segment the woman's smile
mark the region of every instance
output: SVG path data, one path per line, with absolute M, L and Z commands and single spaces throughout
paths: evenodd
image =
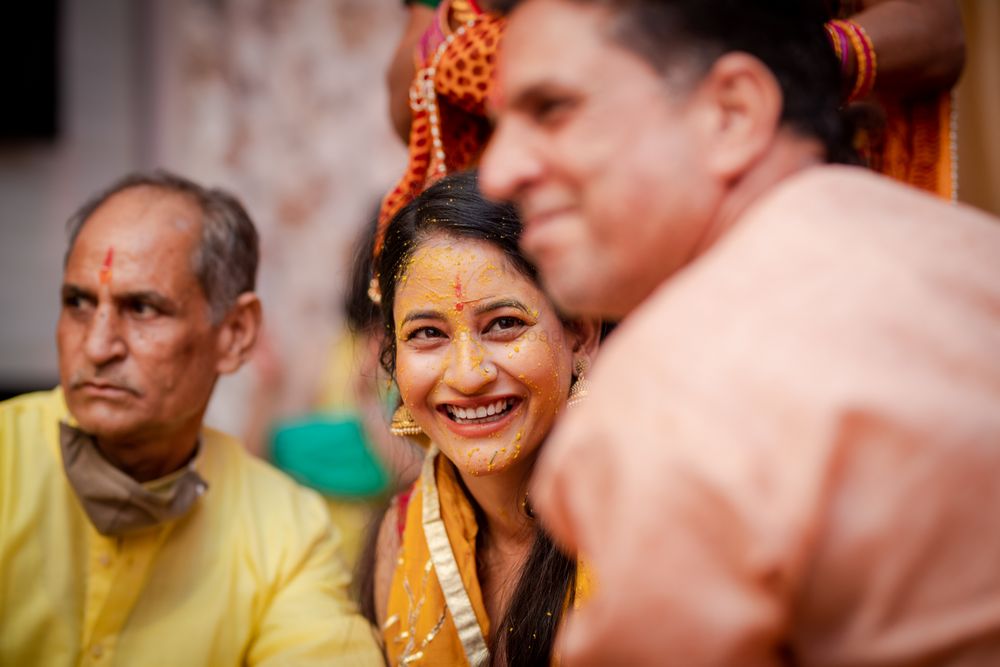
M 562 322 L 538 286 L 511 265 L 502 251 L 492 244 L 472 239 L 457 239 L 442 235 L 427 239 L 415 250 L 399 281 L 394 306 L 396 329 L 396 379 L 404 402 L 417 423 L 446 456 L 471 475 L 499 472 L 530 458 L 543 441 L 566 398 L 571 377 L 572 351 L 562 344 L 566 339 Z
M 444 417 L 444 422 L 450 430 L 461 437 L 474 438 L 487 437 L 508 428 L 521 412 L 522 399 L 516 396 L 498 397 L 485 397 L 457 402 L 439 404 L 438 413 Z

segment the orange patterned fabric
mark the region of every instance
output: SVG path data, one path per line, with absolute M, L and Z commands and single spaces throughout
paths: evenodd
M 443 41 L 437 48 L 418 56 L 417 74 L 411 87 L 411 99 L 420 98 L 426 78 L 432 76 L 436 101 L 444 169 L 438 168 L 441 161 L 433 143 L 431 112 L 426 108 L 414 108 L 409 140 L 409 159 L 406 171 L 396 186 L 383 200 L 380 210 L 375 255 L 379 255 L 386 227 L 393 216 L 407 203 L 447 173 L 468 169 L 477 163 L 492 129 L 491 124 L 485 115 L 485 105 L 492 86 L 494 62 L 504 24 L 502 17 L 482 13 L 461 32 L 449 30 L 451 42 Z M 442 25 L 447 29 L 449 3 L 442 3 Z M 442 26 L 431 26 L 440 30 Z
M 955 198 L 957 185 L 954 181 L 954 138 L 952 134 L 952 107 L 951 90 L 933 96 L 905 101 L 894 100 L 879 94 L 869 99 L 880 107 L 885 115 L 884 128 L 862 127 L 855 136 L 855 147 L 868 165 L 876 171 L 947 199 Z M 854 0 L 828 2 L 832 18 L 848 19 L 863 9 L 860 3 Z
M 886 125 L 883 137 L 871 139 L 868 154 L 872 168 L 891 177 L 950 200 L 955 194 L 953 179 L 951 120 L 951 96 L 948 91 L 936 97 L 902 103 L 884 99 L 878 99 L 886 114 Z
M 420 479 L 415 483 L 404 502 L 399 502 L 401 544 L 388 598 L 387 617 L 383 624 L 382 632 L 388 665 L 467 665 L 466 651 L 458 632 L 446 590 L 453 588 L 442 581 L 432 556 L 433 537 L 428 536 L 424 515 L 425 498 L 430 486 L 436 488 L 441 517 L 446 529 L 447 541 L 458 569 L 457 587 L 465 590 L 484 640 L 488 640 L 493 624 L 487 613 L 479 578 L 476 544 L 479 529 L 474 512 L 452 463 L 435 450 L 426 461 Z M 576 610 L 590 599 L 595 587 L 592 570 L 582 560 L 578 565 L 572 609 Z M 558 665 L 558 658 L 554 653 L 552 664 Z M 567 594 L 567 609 L 570 604 Z

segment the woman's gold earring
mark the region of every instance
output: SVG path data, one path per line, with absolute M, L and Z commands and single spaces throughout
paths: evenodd
M 423 432 L 420 426 L 414 419 L 405 405 L 400 405 L 396 410 L 393 415 L 390 427 L 390 431 L 393 435 L 400 436 L 414 436 L 419 435 Z
M 589 382 L 585 379 L 584 374 L 587 369 L 587 362 L 585 358 L 580 358 L 575 365 L 576 381 L 571 385 L 567 405 L 568 407 L 573 408 L 586 401 L 590 389 Z

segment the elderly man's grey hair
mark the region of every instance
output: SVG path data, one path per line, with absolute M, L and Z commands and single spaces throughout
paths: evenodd
M 193 269 L 209 304 L 213 324 L 218 324 L 234 304 L 240 294 L 254 290 L 259 254 L 259 239 L 255 226 L 244 208 L 236 197 L 220 189 L 207 189 L 190 180 L 164 170 L 129 174 L 92 198 L 76 211 L 67 221 L 68 245 L 64 260 L 65 267 L 80 231 L 93 213 L 115 194 L 134 187 L 151 187 L 185 196 L 198 205 L 202 213 L 200 242 L 192 257 Z

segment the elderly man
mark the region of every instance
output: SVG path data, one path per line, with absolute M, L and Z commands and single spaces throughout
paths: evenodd
M 259 665 L 380 664 L 371 632 L 346 597 L 347 576 L 337 555 L 337 542 L 321 500 L 245 452 L 235 439 L 201 425 L 217 376 L 237 370 L 248 358 L 260 327 L 261 305 L 253 291 L 259 247 L 255 228 L 240 204 L 229 195 L 165 173 L 129 176 L 87 204 L 71 219 L 57 335 L 61 386 L 54 391 L 23 396 L 0 404 L 0 665 Z
M 1000 224 L 969 208 L 953 206 L 858 168 L 824 164 L 844 155 L 836 69 L 816 2 L 804 0 L 526 0 L 510 15 L 500 67 L 496 133 L 482 161 L 481 182 L 487 194 L 517 201 L 525 216 L 524 246 L 537 261 L 548 289 L 567 310 L 625 318 L 596 363 L 588 409 L 568 414 L 542 453 L 531 492 L 534 505 L 558 539 L 592 562 L 598 592 L 562 632 L 565 665 L 871 665 L 1000 665 Z

